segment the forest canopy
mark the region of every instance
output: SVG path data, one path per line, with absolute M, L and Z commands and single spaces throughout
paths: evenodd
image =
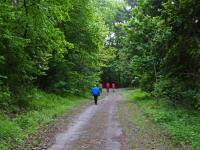
M 33 90 L 37 87 L 46 91 L 61 94 L 81 94 L 100 80 L 101 68 L 106 65 L 107 60 L 114 57 L 114 49 L 105 46 L 105 40 L 113 26 L 112 22 L 114 22 L 115 16 L 115 12 L 119 7 L 123 7 L 121 2 L 118 3 L 114 0 L 72 0 L 68 1 L 64 0 L 51 1 L 37 0 L 1 0 L 0 3 L 0 104 L 2 108 L 6 108 L 10 104 L 22 107 L 26 106 L 31 98 Z
M 162 0 L 138 0 L 136 1 L 127 1 L 131 7 L 130 9 L 125 8 L 123 11 L 119 11 L 117 15 L 120 19 L 116 24 L 114 32 L 116 36 L 111 45 L 117 49 L 116 59 L 111 62 L 113 65 L 109 68 L 105 68 L 105 72 L 104 77 L 108 75 L 110 80 L 114 75 L 115 77 L 114 81 L 117 81 L 120 86 L 131 86 L 140 87 L 144 90 L 150 92 L 159 99 L 163 98 L 171 101 L 174 106 L 181 105 L 192 108 L 199 108 L 200 97 L 199 93 L 200 85 L 200 4 L 198 0 L 184 0 L 180 1 L 168 0 L 160 1 Z M 112 75 L 108 73 L 112 71 Z
M 68 0 L 47 1 L 43 0 L 0 0 L 0 104 L 2 108 L 12 105 L 23 107 L 28 105 L 35 89 L 40 89 L 45 91 L 63 95 L 68 94 L 81 94 L 88 90 L 91 86 L 100 82 L 113 82 L 117 83 L 118 87 L 140 87 L 144 90 L 150 92 L 155 96 L 159 98 L 169 99 L 175 105 L 181 105 L 199 108 L 200 70 L 200 43 L 199 39 L 200 33 L 200 6 L 198 0 L 185 0 L 181 1 L 167 0 L 136 0 Z

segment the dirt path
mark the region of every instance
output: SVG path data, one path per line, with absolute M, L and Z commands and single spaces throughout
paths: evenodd
M 154 123 L 147 119 L 137 105 L 129 102 L 125 100 L 125 98 L 121 92 L 117 92 L 115 93 L 111 93 L 103 99 L 99 101 L 97 106 L 92 104 L 93 105 L 88 106 L 78 115 L 72 118 L 71 122 L 63 132 L 58 134 L 57 135 L 53 145 L 48 148 L 48 150 L 140 150 L 138 149 L 145 150 L 153 149 L 156 150 L 169 150 L 173 149 L 182 150 L 183 148 L 179 147 L 175 147 L 171 143 L 171 139 L 163 132 Z
M 94 105 L 90 106 L 82 113 L 79 116 L 75 117 L 73 121 L 66 131 L 62 133 L 57 135 L 55 143 L 47 150 L 129 150 L 128 145 L 122 133 L 122 129 L 119 123 L 118 118 L 118 106 L 120 102 L 122 99 L 122 95 L 119 93 L 113 93 L 108 96 L 107 96 L 102 100 L 100 100 L 97 106 Z

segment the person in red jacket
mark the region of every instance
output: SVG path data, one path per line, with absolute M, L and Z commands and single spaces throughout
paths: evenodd
M 108 92 L 109 94 L 110 84 L 111 83 L 106 83 L 107 94 Z
M 115 92 L 116 84 L 114 83 L 112 83 L 112 88 L 114 93 Z

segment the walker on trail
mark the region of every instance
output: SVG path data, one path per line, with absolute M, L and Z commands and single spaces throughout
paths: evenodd
M 98 96 L 100 96 L 100 88 L 95 85 L 91 90 L 91 93 L 94 97 L 95 106 L 96 104 L 97 106 Z
M 111 83 L 106 83 L 107 94 L 108 92 L 109 94 L 110 84 Z
M 112 83 L 112 88 L 113 92 L 115 92 L 116 86 L 116 84 L 114 83 Z

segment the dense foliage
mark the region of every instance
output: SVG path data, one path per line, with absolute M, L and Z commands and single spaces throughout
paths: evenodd
M 61 94 L 69 93 L 74 94 L 80 94 L 99 81 L 101 76 L 102 82 L 115 82 L 120 86 L 138 86 L 160 98 L 170 99 L 174 105 L 181 104 L 192 107 L 198 108 L 200 104 L 199 100 L 200 78 L 200 7 L 198 0 L 186 0 L 180 1 L 166 0 L 162 1 L 156 0 L 139 0 L 135 1 L 127 0 L 125 5 L 124 1 L 106 0 L 76 0 L 64 1 L 66 0 L 50 1 L 18 0 L 1 0 L 0 9 L 0 104 L 3 109 L 10 105 L 23 107 L 28 105 L 32 96 L 32 90 L 36 87 L 48 91 Z
M 48 100 L 41 100 L 40 104 L 34 104 L 35 100 L 38 100 L 37 93 L 41 91 L 42 98 L 47 96 L 44 91 L 54 94 L 64 95 L 69 94 L 80 95 L 89 89 L 92 85 L 97 84 L 100 80 L 103 82 L 115 82 L 120 87 L 140 86 L 142 90 L 148 91 L 158 99 L 169 100 L 175 106 L 181 105 L 188 108 L 200 109 L 200 0 L 194 0 L 123 0 L 56 0 L 52 1 L 40 0 L 0 0 L 0 99 L 1 115 L 0 129 L 11 133 L 6 137 L 11 140 L 15 137 L 20 139 L 24 139 L 24 137 L 13 136 L 10 129 L 19 123 L 13 125 L 11 117 L 16 118 L 21 115 L 19 112 L 37 111 L 38 107 L 46 105 L 48 109 L 48 102 L 52 107 L 53 103 Z M 20 119 L 19 124 L 25 122 L 22 127 L 29 125 L 29 119 L 27 125 L 26 122 L 28 117 Z M 55 113 L 61 108 L 64 101 L 60 96 L 61 102 L 57 106 Z M 24 129 L 17 127 L 16 134 L 20 133 Z M 5 143 L 7 139 L 3 139 L 1 142 Z M 4 128 L 5 123 L 9 126 Z
M 19 106 L 23 108 L 29 104 L 32 96 L 32 89 L 36 87 L 52 92 L 63 94 L 69 93 L 74 94 L 80 94 L 91 86 L 98 82 L 100 78 L 101 68 L 106 65 L 106 61 L 114 56 L 114 50 L 107 47 L 105 47 L 105 40 L 112 26 L 110 24 L 115 15 L 115 11 L 111 11 L 118 7 L 113 0 L 105 0 L 101 1 L 95 0 L 59 0 L 55 1 L 33 0 L 0 0 L 0 104 L 1 108 L 6 108 L 10 105 L 15 106 Z
M 199 104 L 200 74 L 200 4 L 198 0 L 187 0 L 179 1 L 167 0 L 163 1 L 153 0 L 139 0 L 134 3 L 128 2 L 132 5 L 131 12 L 124 16 L 121 21 L 117 22 L 115 31 L 117 44 L 113 45 L 118 49 L 117 68 L 116 73 L 121 74 L 123 81 L 120 81 L 122 85 L 128 81 L 129 85 L 138 86 L 147 91 L 151 92 L 156 96 L 160 98 L 170 99 L 174 105 L 181 105 L 198 108 Z M 121 13 L 117 16 L 120 16 L 125 13 Z M 119 76 L 115 76 L 115 78 L 120 78 Z

